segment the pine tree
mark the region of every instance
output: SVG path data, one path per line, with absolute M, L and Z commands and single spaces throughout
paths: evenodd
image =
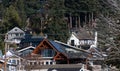
M 16 26 L 21 27 L 21 19 L 18 12 L 17 12 L 16 8 L 12 5 L 11 5 L 7 8 L 6 9 L 4 13 L 3 20 L 3 25 L 5 25 L 6 29 L 9 30 Z
M 49 0 L 47 5 L 48 13 L 48 19 L 47 17 L 48 22 L 45 30 L 43 31 L 47 33 L 49 38 L 62 41 L 65 42 L 66 42 L 67 39 L 69 34 L 68 31 L 67 23 L 66 22 L 64 18 L 66 17 L 64 17 L 65 9 L 64 4 L 64 0 L 56 0 L 58 1 L 54 0 Z

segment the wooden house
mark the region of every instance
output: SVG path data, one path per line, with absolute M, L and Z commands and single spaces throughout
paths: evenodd
M 42 39 L 39 43 L 37 47 L 30 46 L 25 48 L 20 48 L 22 49 L 17 50 L 18 55 L 22 58 L 26 60 L 24 63 L 26 64 L 25 67 L 25 69 L 41 69 L 39 68 L 43 69 L 47 69 L 47 71 L 52 71 L 53 68 L 54 70 L 54 68 L 58 70 L 58 71 L 62 69 L 61 68 L 65 70 L 68 70 L 66 69 L 74 71 L 77 69 L 77 71 L 80 70 L 81 66 L 81 62 L 82 64 L 86 64 L 86 59 L 91 56 L 91 53 L 88 52 L 84 50 L 77 49 L 73 46 L 67 45 L 67 44 L 56 41 L 53 41 L 43 38 Z M 23 64 L 22 62 L 21 64 Z M 71 69 L 72 68 L 74 69 Z
M 56 42 L 47 40 L 48 39 L 43 39 L 38 46 L 34 49 L 33 50 L 30 57 L 32 56 L 35 57 L 36 56 L 40 58 L 41 59 L 39 60 L 44 62 L 36 63 L 37 64 L 44 64 L 42 65 L 51 64 L 55 64 L 53 63 L 60 64 L 69 64 L 82 63 L 80 62 L 85 61 L 86 57 L 87 59 L 88 53 L 87 52 L 81 51 L 76 50 L 71 47 L 67 45 L 62 45 Z M 37 62 L 39 62 L 38 60 Z M 29 55 L 28 56 L 29 58 Z
M 81 67 L 81 64 L 89 64 L 89 60 L 90 58 L 92 63 L 92 61 L 93 55 L 91 50 L 85 50 L 77 48 L 74 46 L 69 45 L 58 41 L 52 41 L 45 38 L 40 38 L 43 39 L 39 42 L 38 46 L 34 47 L 35 46 L 29 46 L 25 48 L 23 48 L 16 50 L 16 52 L 19 56 L 25 60 L 27 61 L 21 61 L 22 63 L 20 64 L 25 64 L 25 69 L 31 70 L 38 69 L 36 70 L 44 69 L 48 69 L 46 70 L 44 71 L 52 71 L 53 69 L 57 69 L 59 71 L 63 71 L 69 69 L 67 70 L 74 71 L 79 71 Z M 99 59 L 99 56 L 94 55 L 97 57 L 94 57 Z M 65 69 L 63 70 L 60 69 Z M 71 69 L 72 68 L 74 69 Z

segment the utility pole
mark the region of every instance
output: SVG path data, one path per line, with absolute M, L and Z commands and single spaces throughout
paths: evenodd
M 5 58 L 4 67 L 4 71 L 7 71 L 7 62 L 6 55 L 7 47 L 7 43 L 5 41 Z

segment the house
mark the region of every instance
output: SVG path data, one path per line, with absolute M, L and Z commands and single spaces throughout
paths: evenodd
M 21 37 L 22 39 L 25 34 L 25 32 L 19 28 L 18 27 L 14 27 L 14 28 L 6 33 L 5 38 L 5 42 L 10 43 L 12 43 L 19 44 L 21 40 Z
M 81 59 L 82 57 L 83 61 L 85 60 L 88 55 L 88 53 L 84 53 L 83 51 L 79 51 L 74 49 L 69 46 L 65 45 L 62 45 L 56 42 L 47 40 L 48 39 L 43 39 L 43 41 L 41 41 L 41 43 L 35 48 L 31 54 L 31 56 L 40 56 L 40 58 L 44 58 L 43 61 L 45 65 L 48 64 L 55 64 L 50 62 L 55 62 L 57 64 L 71 64 L 74 63 L 72 64 L 77 63 L 81 63 L 82 62 Z M 77 62 L 75 61 L 78 60 Z M 70 50 L 72 51 L 69 51 Z
M 19 56 L 14 52 L 12 50 L 8 50 L 10 51 L 7 51 L 5 55 L 4 54 L 3 59 L 0 60 L 3 60 L 3 64 L 2 68 L 7 70 L 8 71 L 17 71 L 22 69 L 19 69 L 23 67 L 23 65 L 21 65 L 21 61 L 25 60 Z
M 23 48 L 30 46 L 30 45 L 36 47 L 42 39 L 41 38 L 40 36 L 33 36 L 31 35 L 29 30 L 27 31 L 28 30 L 24 31 L 17 27 L 14 27 L 14 28 L 6 33 L 5 39 L 4 42 L 5 40 L 5 45 L 8 50 L 10 47 L 15 47 L 20 48 L 18 47 Z
M 79 71 L 81 69 L 82 65 L 82 64 L 89 65 L 90 63 L 91 67 L 94 63 L 95 64 L 94 62 L 99 60 L 100 62 L 100 57 L 102 60 L 102 55 L 97 50 L 92 47 L 87 50 L 77 48 L 74 46 L 69 45 L 61 42 L 59 41 L 52 41 L 45 38 L 40 38 L 39 36 L 39 43 L 36 44 L 38 44 L 35 48 L 32 44 L 26 47 L 22 48 L 17 48 L 17 50 L 15 52 L 9 51 L 15 54 L 15 56 L 11 56 L 10 52 L 9 55 L 10 55 L 9 59 L 9 62 L 11 62 L 15 65 L 18 65 L 13 67 L 15 68 L 13 69 L 22 70 L 20 69 L 25 70 L 37 70 L 35 69 L 39 70 L 43 69 L 47 71 L 51 71 L 55 69 L 55 70 L 60 71 L 64 71 L 65 69 L 65 71 L 69 70 L 74 71 Z M 22 42 L 21 40 L 22 44 L 25 44 Z M 27 43 L 29 41 L 28 39 Z M 20 64 L 15 64 L 18 63 Z M 61 70 L 62 69 L 64 70 Z
M 54 41 L 49 40 L 45 38 L 40 38 L 43 39 L 39 42 L 38 46 L 34 47 L 33 46 L 29 46 L 25 48 L 17 49 L 16 51 L 20 57 L 26 60 L 24 63 L 26 64 L 25 69 L 38 69 L 42 68 L 43 69 L 47 69 L 47 71 L 52 71 L 54 68 L 58 70 L 61 70 L 62 67 L 62 69 L 66 70 L 66 68 L 70 70 L 70 67 L 73 67 L 73 69 L 71 68 L 72 71 L 77 70 L 75 69 L 79 70 L 81 68 L 81 64 L 78 63 L 85 63 L 87 56 L 88 58 L 89 53 L 81 50 L 81 51 L 75 49 L 71 46 L 67 45 L 63 45 L 58 43 Z M 59 68 L 60 66 L 61 68 Z M 77 64 L 79 65 L 76 65 Z
M 43 71 L 51 71 L 55 69 L 58 71 L 62 71 L 66 70 L 65 71 L 69 70 L 70 71 L 79 71 L 81 68 L 83 63 L 84 64 L 86 65 L 86 61 L 88 61 L 87 64 L 90 64 L 89 60 L 90 58 L 92 63 L 93 59 L 92 61 L 93 56 L 92 51 L 88 50 L 90 51 L 86 50 L 77 48 L 74 46 L 69 45 L 61 42 L 59 41 L 52 41 L 45 38 L 40 38 L 42 39 L 36 47 L 35 47 L 31 45 L 27 47 L 19 49 L 16 50 L 17 55 L 18 55 L 25 60 L 27 61 L 21 61 L 22 63 L 20 64 L 25 64 L 25 70 L 34 70 L 47 69 Z M 97 59 L 97 56 L 99 60 L 99 56 L 95 55 Z M 64 69 L 64 70 L 62 70 L 60 69 Z
M 95 42 L 94 36 L 95 37 L 93 34 L 88 33 L 85 29 L 82 28 L 78 30 L 74 32 L 73 31 L 70 37 L 67 42 L 68 45 L 74 46 L 78 48 L 89 49 L 91 45 L 93 45 Z

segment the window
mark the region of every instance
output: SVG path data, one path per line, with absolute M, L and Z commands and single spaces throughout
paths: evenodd
M 20 33 L 20 36 L 23 36 L 23 33 Z
M 78 44 L 78 48 L 81 48 L 80 44 L 79 46 Z
M 17 60 L 17 65 L 19 65 L 19 60 Z
M 52 63 L 54 62 L 50 62 L 50 65 L 54 64 Z
M 19 36 L 19 34 L 17 33 L 14 35 Z
M 34 65 L 37 65 L 36 61 L 35 63 L 34 61 Z
M 30 62 L 30 65 L 32 65 L 32 62 Z
M 39 62 L 39 65 L 41 65 L 41 62 Z
M 44 65 L 44 62 L 42 62 L 42 65 Z
M 84 40 L 84 44 L 88 45 L 86 44 L 88 44 L 88 40 Z
M 84 45 L 84 40 L 80 40 L 79 44 L 80 42 L 80 45 Z
M 12 34 L 11 35 L 12 37 Z
M 48 63 L 50 62 L 46 62 L 46 65 L 50 64 Z
M 74 40 L 71 40 L 71 45 L 74 46 Z
M 16 60 L 11 60 L 11 63 L 16 64 Z
M 41 55 L 44 57 L 53 57 L 55 55 L 55 51 L 52 49 L 45 49 L 41 51 Z
M 17 31 L 17 29 L 14 30 Z

